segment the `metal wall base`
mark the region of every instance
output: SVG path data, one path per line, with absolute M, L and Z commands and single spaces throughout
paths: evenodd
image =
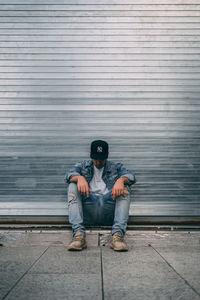
M 146 216 L 129 216 L 128 225 L 182 225 L 186 224 L 189 225 L 195 225 L 200 226 L 200 216 Z M 0 216 L 0 223 L 1 225 L 6 224 L 41 224 L 48 225 L 46 224 L 57 225 L 70 225 L 68 220 L 68 216 L 4 216 Z

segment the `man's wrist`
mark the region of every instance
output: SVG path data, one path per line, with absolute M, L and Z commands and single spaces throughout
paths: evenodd
M 129 183 L 130 182 L 128 178 L 126 177 L 120 177 L 118 180 L 124 183 L 125 185 L 125 183 Z
M 78 175 L 77 177 L 78 181 L 80 179 L 85 179 L 85 177 L 81 175 Z
M 80 175 L 75 175 L 70 178 L 70 182 L 78 182 L 79 178 L 84 176 Z

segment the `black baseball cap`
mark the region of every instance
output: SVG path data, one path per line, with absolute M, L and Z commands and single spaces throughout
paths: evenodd
M 108 158 L 108 149 L 109 151 L 108 143 L 102 140 L 96 140 L 91 143 L 91 152 L 90 157 L 94 159 L 103 160 Z

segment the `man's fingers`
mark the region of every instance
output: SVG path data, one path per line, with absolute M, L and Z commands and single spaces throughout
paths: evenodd
M 78 185 L 78 192 L 81 193 L 81 187 L 82 186 Z
M 86 194 L 88 198 L 89 196 L 90 190 L 88 184 L 86 187 Z
M 79 189 L 81 190 L 79 191 L 81 194 L 85 194 L 85 189 L 83 185 L 80 185 Z
M 81 185 L 80 189 L 80 193 L 83 194 L 83 187 Z
M 88 186 L 86 185 L 84 185 L 82 189 L 82 192 L 85 196 L 89 197 L 89 195 L 90 191 Z
M 123 189 L 115 189 L 117 188 L 113 189 L 112 193 L 113 195 L 113 200 L 116 200 L 114 199 L 122 195 L 128 196 L 128 189 L 126 187 Z
M 86 186 L 84 186 L 84 194 L 86 197 L 87 191 Z
M 117 197 L 118 197 L 123 193 L 123 189 L 118 189 L 117 192 Z
M 116 200 L 114 199 L 118 197 L 119 195 L 120 197 L 120 190 L 115 188 L 113 191 L 113 200 Z

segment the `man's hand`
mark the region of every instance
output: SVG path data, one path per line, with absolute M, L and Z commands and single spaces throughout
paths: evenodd
M 83 194 L 88 197 L 90 192 L 89 186 L 86 180 L 83 176 L 78 176 L 77 181 L 77 186 L 79 193 Z
M 114 200 L 118 197 L 123 194 L 126 196 L 128 195 L 128 190 L 124 185 L 124 178 L 119 178 L 115 183 L 112 190 L 113 197 L 113 201 Z

